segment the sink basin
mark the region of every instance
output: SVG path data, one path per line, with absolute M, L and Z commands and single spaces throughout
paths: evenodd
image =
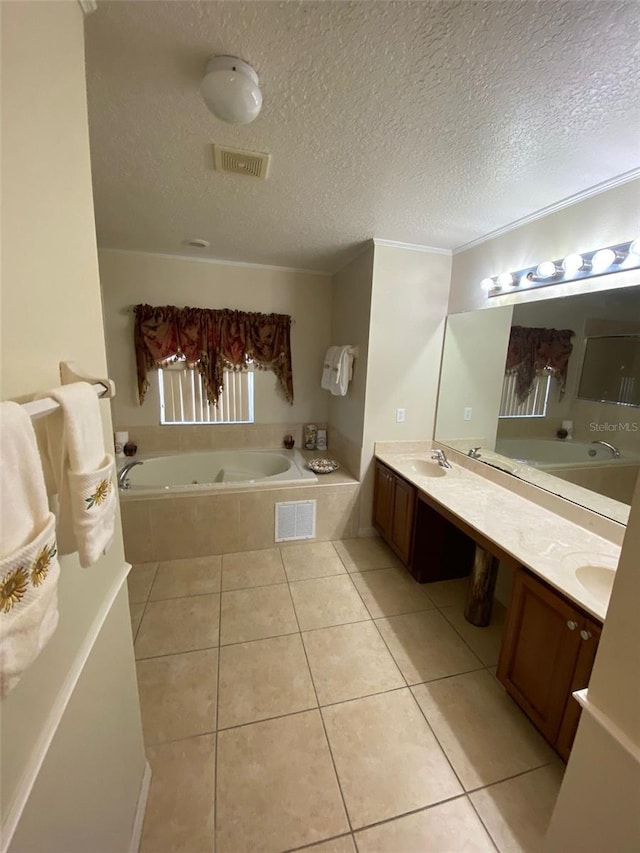
M 603 602 L 608 603 L 615 577 L 615 570 L 609 567 L 594 565 L 579 566 L 574 572 L 578 581 L 585 589 L 595 597 Z
M 432 477 L 439 477 L 443 476 L 447 473 L 447 469 L 442 468 L 436 461 L 431 461 L 423 459 L 412 459 L 407 460 L 408 466 L 413 473 L 421 476 Z

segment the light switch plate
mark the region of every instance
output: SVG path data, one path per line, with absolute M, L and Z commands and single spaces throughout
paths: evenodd
M 405 421 L 405 409 L 403 408 L 397 408 L 396 411 L 396 423 L 404 423 Z
M 464 421 L 471 421 L 472 417 L 472 408 L 470 407 L 465 407 L 464 410 Z

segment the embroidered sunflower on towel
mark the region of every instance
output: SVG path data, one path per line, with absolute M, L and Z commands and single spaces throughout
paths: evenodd
M 102 505 L 108 496 L 111 486 L 111 482 L 106 479 L 100 482 L 95 492 L 85 499 L 87 505 L 87 509 Z
M 55 545 L 45 546 L 40 552 L 38 556 L 32 565 L 30 574 L 32 583 L 34 587 L 38 586 L 44 581 L 46 577 L 53 558 L 57 553 Z
M 24 568 L 20 567 L 6 575 L 0 583 L 0 611 L 6 613 L 10 612 L 13 607 L 22 600 L 28 588 L 28 575 Z

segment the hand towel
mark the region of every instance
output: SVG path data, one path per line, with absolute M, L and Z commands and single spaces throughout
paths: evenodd
M 104 439 L 98 399 L 92 386 L 84 382 L 77 382 L 54 389 L 38 396 L 50 396 L 60 404 L 60 409 L 47 417 L 47 447 L 50 463 L 55 475 L 58 496 L 57 525 L 58 541 L 61 555 L 78 551 L 81 566 L 85 568 L 95 563 L 110 545 L 115 531 L 116 495 L 113 481 L 114 457 L 104 451 Z
M 327 350 L 324 360 L 321 382 L 321 388 L 330 391 L 333 384 L 335 373 L 332 371 L 335 365 L 335 361 L 339 348 L 335 346 L 331 346 Z
M 55 517 L 49 510 L 43 473 L 31 419 L 19 404 L 4 401 L 0 406 L 0 430 L 2 437 L 0 452 L 0 697 L 4 697 L 18 682 L 23 673 L 36 658 L 55 630 L 58 622 L 57 585 L 59 574 L 55 533 Z
M 330 390 L 333 396 L 345 396 L 348 389 L 348 384 L 352 377 L 353 358 L 350 346 L 342 346 L 337 348 L 333 373 L 333 380 Z

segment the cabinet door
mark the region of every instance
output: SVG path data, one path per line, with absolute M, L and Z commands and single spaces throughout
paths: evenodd
M 402 479 L 394 475 L 394 482 L 390 540 L 390 544 L 404 563 L 408 565 L 410 561 L 413 537 L 415 502 L 416 489 Z
M 385 466 L 376 461 L 375 472 L 374 493 L 373 524 L 380 532 L 385 539 L 389 541 L 391 534 L 391 528 L 393 505 L 393 490 L 394 484 L 392 472 Z
M 583 617 L 572 605 L 523 569 L 516 573 L 497 675 L 509 693 L 549 741 L 554 743 L 561 724 L 581 642 L 580 629 Z
M 581 638 L 575 670 L 555 746 L 561 757 L 567 762 L 578 726 L 581 713 L 581 708 L 571 693 L 581 690 L 588 686 L 597 650 L 601 632 L 601 626 L 593 620 L 585 617 L 581 626 Z

